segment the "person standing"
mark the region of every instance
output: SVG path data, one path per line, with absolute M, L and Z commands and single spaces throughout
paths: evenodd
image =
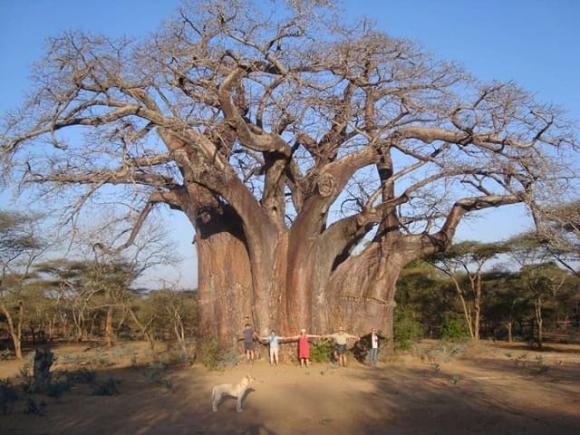
M 279 362 L 279 348 L 282 337 L 276 335 L 275 331 L 272 330 L 270 335 L 261 339 L 269 344 L 270 366 L 274 365 L 278 366 Z
M 310 358 L 309 345 L 309 338 L 318 338 L 321 336 L 317 335 L 306 334 L 306 329 L 301 329 L 300 336 L 288 337 L 285 339 L 290 340 L 298 340 L 298 355 L 301 367 L 309 367 Z
M 244 344 L 244 349 L 247 361 L 253 363 L 255 357 L 254 344 L 254 340 L 259 338 L 250 324 L 246 324 L 243 333 L 243 337 L 239 340 L 243 340 Z
M 364 337 L 362 337 L 366 339 L 369 351 L 369 362 L 372 367 L 376 367 L 377 363 L 380 344 L 381 341 L 386 338 L 380 335 L 379 335 L 376 328 L 372 328 L 371 333 Z
M 343 327 L 341 325 L 338 332 L 324 336 L 325 337 L 333 339 L 335 341 L 336 349 L 338 356 L 340 366 L 345 367 L 347 366 L 347 354 L 346 356 L 348 339 L 360 340 L 360 337 L 355 335 L 349 334 L 345 332 Z

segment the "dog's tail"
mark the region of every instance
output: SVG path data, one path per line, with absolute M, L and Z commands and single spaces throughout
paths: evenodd
M 211 394 L 211 405 L 213 408 L 213 406 L 215 399 L 216 387 L 214 387 L 216 386 L 212 387 Z

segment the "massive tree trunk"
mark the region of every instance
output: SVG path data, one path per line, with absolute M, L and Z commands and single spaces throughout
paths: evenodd
M 245 239 L 235 230 L 237 217 L 231 213 L 227 222 L 222 219 L 224 215 L 206 215 L 203 223 L 198 213 L 196 221 L 199 274 L 198 298 L 202 335 L 216 337 L 226 347 L 239 336 L 245 322 L 252 323 L 259 333 L 265 335 L 270 327 L 284 335 L 297 333 L 303 327 L 314 333 L 327 333 L 342 326 L 357 334 L 368 332 L 373 326 L 380 329 L 388 338 L 392 338 L 394 300 L 397 279 L 403 267 L 422 253 L 420 246 L 415 246 L 397 232 L 381 241 L 369 244 L 359 255 L 351 256 L 341 252 L 343 245 L 320 234 L 305 238 L 304 231 L 281 231 L 270 242 L 274 249 L 263 249 L 262 258 L 250 257 Z M 259 284 L 268 290 L 262 294 L 262 304 L 256 304 L 256 281 L 263 279 Z M 270 265 L 264 276 L 253 272 L 263 270 L 264 263 Z
M 195 245 L 197 249 L 198 267 L 198 312 L 200 329 L 198 334 L 202 337 L 215 337 L 224 346 L 231 346 L 241 331 L 245 322 L 251 322 L 254 317 L 252 299 L 253 288 L 251 267 L 245 239 L 239 218 L 231 207 L 219 205 L 208 190 L 193 185 L 186 194 L 181 195 L 177 206 L 184 211 L 196 229 Z
M 246 318 L 251 319 L 253 315 L 251 305 L 252 279 L 247 252 L 242 242 L 227 232 L 221 232 L 197 238 L 198 273 L 198 297 L 201 335 L 216 337 L 223 343 L 231 342 L 232 337 L 236 336 Z
M 330 329 L 336 329 L 339 325 L 359 334 L 370 331 L 372 327 L 382 331 L 389 340 L 393 338 L 393 312 L 395 305 L 396 282 L 402 269 L 410 260 L 404 256 L 404 252 L 397 252 L 392 245 L 389 251 L 385 252 L 386 245 L 374 242 L 358 256 L 352 257 L 347 261 L 339 266 L 333 275 L 329 284 L 329 292 L 332 296 L 328 302 L 331 308 Z

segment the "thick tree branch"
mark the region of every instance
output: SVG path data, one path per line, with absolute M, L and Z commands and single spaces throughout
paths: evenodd
M 467 212 L 506 205 L 519 203 L 525 201 L 525 194 L 521 193 L 520 194 L 504 195 L 490 195 L 460 199 L 452 207 L 442 227 L 435 235 L 429 236 L 422 236 L 422 242 L 429 242 L 423 246 L 422 255 L 429 255 L 436 252 L 444 250 L 451 245 L 456 230 L 463 217 Z

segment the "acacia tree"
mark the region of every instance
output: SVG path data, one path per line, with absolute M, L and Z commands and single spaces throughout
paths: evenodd
M 161 30 L 142 42 L 72 33 L 50 39 L 47 56 L 35 68 L 35 89 L 25 106 L 7 117 L 1 142 L 5 161 L 24 182 L 43 187 L 43 193 L 68 189 L 74 214 L 92 199 L 109 196 L 136 209 L 134 230 L 122 245 L 128 245 L 151 210 L 161 203 L 184 213 L 195 227 L 198 262 L 199 317 L 202 331 L 228 343 L 248 315 L 262 334 L 274 326 L 285 334 L 302 326 L 321 333 L 346 322 L 354 332 L 363 332 L 373 325 L 391 332 L 395 287 L 401 269 L 412 260 L 447 249 L 463 216 L 472 211 L 516 203 L 535 204 L 536 194 L 557 181 L 563 170 L 552 157 L 576 144 L 569 127 L 553 106 L 538 104 L 514 83 L 479 83 L 453 64 L 433 60 L 410 41 L 389 37 L 364 21 L 352 26 L 336 18 L 324 0 L 272 2 L 200 0 L 184 6 Z
M 536 210 L 533 214 L 536 222 L 536 231 L 525 234 L 526 238 L 533 238 L 538 242 L 538 246 L 534 249 L 543 249 L 548 253 L 561 265 L 578 276 L 578 272 L 574 266 L 580 259 L 580 200 L 561 203 L 553 207 Z
M 553 305 L 558 293 L 562 288 L 569 275 L 553 263 L 542 263 L 523 266 L 520 272 L 521 279 L 525 287 L 528 292 L 528 296 L 532 301 L 534 309 L 534 319 L 537 326 L 537 342 L 540 349 L 543 344 L 543 330 L 544 310 L 548 304 Z
M 522 320 L 528 316 L 530 309 L 529 301 L 526 294 L 526 290 L 522 288 L 520 276 L 518 272 L 512 272 L 498 268 L 491 275 L 489 281 L 486 280 L 486 285 L 489 289 L 490 297 L 486 303 L 483 312 L 486 319 L 491 321 L 495 327 L 502 325 L 505 327 L 508 342 L 513 342 L 514 325 L 519 324 L 521 332 Z
M 16 358 L 22 360 L 22 334 L 25 317 L 25 299 L 26 282 L 30 277 L 29 272 L 32 265 L 45 251 L 47 246 L 39 239 L 37 227 L 38 218 L 13 212 L 0 211 L 0 312 L 5 322 L 12 341 Z
M 447 251 L 435 255 L 429 258 L 431 264 L 446 275 L 451 280 L 459 298 L 471 339 L 478 341 L 480 337 L 480 329 L 482 306 L 482 277 L 485 271 L 483 267 L 507 249 L 501 244 L 493 243 L 482 243 L 471 241 L 467 241 L 451 246 Z
M 546 245 L 537 238 L 537 234 L 529 233 L 524 233 L 513 238 L 505 244 L 509 247 L 509 254 L 519 266 L 518 279 L 520 285 L 526 298 L 533 307 L 534 314 L 533 318 L 537 328 L 537 343 L 540 348 L 543 344 L 543 329 L 544 311 L 546 307 L 555 305 L 558 294 L 564 286 L 570 275 L 555 264 L 552 260 L 554 254 L 551 249 L 546 249 Z
M 129 313 L 127 302 L 131 297 L 130 287 L 141 274 L 145 271 L 159 264 L 171 264 L 177 260 L 177 256 L 172 252 L 166 237 L 166 232 L 153 221 L 149 221 L 141 235 L 135 238 L 130 249 L 114 249 L 112 240 L 117 232 L 123 232 L 113 215 L 109 215 L 108 219 L 102 219 L 102 222 L 93 223 L 93 227 L 76 236 L 76 246 L 75 253 L 80 259 L 73 260 L 59 259 L 51 260 L 36 266 L 35 270 L 43 280 L 42 284 L 52 291 L 52 295 L 57 304 L 66 309 L 76 330 L 76 340 L 81 341 L 87 338 L 96 321 L 104 317 L 104 346 L 111 347 L 115 334 L 114 315 L 121 314 L 121 324 L 128 313 L 132 319 L 134 313 Z

